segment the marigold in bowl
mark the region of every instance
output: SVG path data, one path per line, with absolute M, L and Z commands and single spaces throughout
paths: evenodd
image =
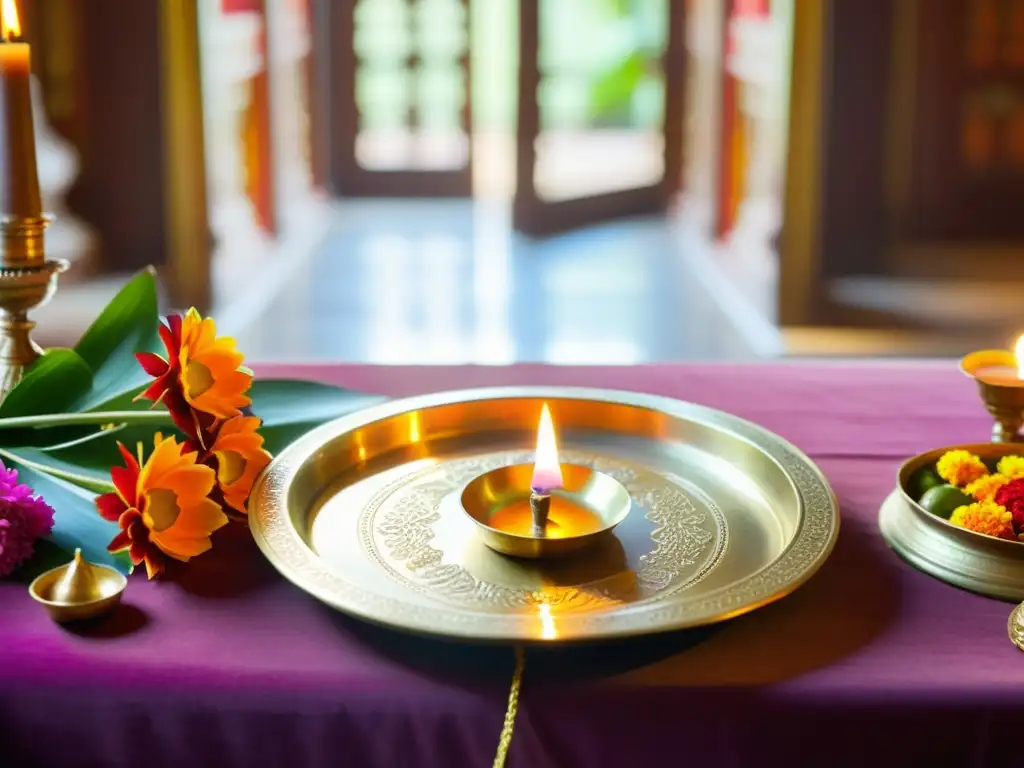
M 1012 515 L 1001 506 L 993 502 L 980 502 L 957 508 L 950 517 L 950 522 L 960 527 L 979 533 L 1003 539 L 1016 540 L 1016 536 L 1012 523 Z
M 1010 478 L 1024 477 L 1024 457 L 1013 455 L 1009 455 L 1001 458 L 998 463 L 997 468 L 998 473 Z
M 1002 474 L 997 473 L 995 474 L 985 475 L 970 483 L 964 489 L 965 492 L 979 502 L 992 502 L 997 492 L 1010 481 L 1010 478 Z
M 989 473 L 988 469 L 979 457 L 965 450 L 953 450 L 944 454 L 936 463 L 936 473 L 949 484 L 962 488 Z
M 1024 478 L 1015 478 L 1002 486 L 995 494 L 993 500 L 1011 514 L 1014 523 L 1019 529 L 1024 528 Z

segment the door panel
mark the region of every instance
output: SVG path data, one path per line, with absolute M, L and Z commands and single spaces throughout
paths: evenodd
M 684 4 L 667 0 L 622 0 L 599 2 L 592 0 L 520 0 L 520 69 L 517 138 L 517 187 L 514 202 L 514 226 L 527 234 L 545 235 L 617 217 L 653 213 L 661 211 L 677 188 L 681 167 L 684 50 L 683 45 Z
M 348 196 L 468 196 L 472 194 L 471 112 L 469 102 L 469 0 L 358 0 L 354 2 L 327 2 L 331 13 L 337 14 L 338 39 L 349 41 L 339 67 L 333 68 L 338 82 L 330 97 L 338 100 L 332 139 L 340 144 L 333 179 L 337 193 Z

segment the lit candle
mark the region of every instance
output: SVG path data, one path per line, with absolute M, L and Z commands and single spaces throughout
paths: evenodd
M 531 489 L 535 492 L 541 494 L 547 494 L 562 487 L 563 479 L 559 459 L 556 438 L 553 423 L 548 405 L 545 403 L 542 408 L 538 429 L 534 469 L 531 482 Z
M 20 39 L 21 29 L 15 0 L 2 0 L 0 7 L 0 92 L 0 108 L 4 112 L 0 121 L 0 174 L 0 217 L 39 218 L 42 214 L 36 159 L 35 137 L 32 110 L 30 80 L 31 63 L 30 46 Z
M 538 430 L 534 468 L 531 481 L 530 503 L 533 535 L 537 537 L 545 536 L 547 530 L 551 504 L 551 492 L 562 488 L 563 481 L 554 428 L 548 405 L 544 403 L 542 410 Z
M 1013 354 L 1007 350 L 989 350 L 973 353 L 964 358 L 961 365 L 964 371 L 983 383 L 997 386 L 1014 387 L 1024 387 L 1024 333 L 1018 338 Z

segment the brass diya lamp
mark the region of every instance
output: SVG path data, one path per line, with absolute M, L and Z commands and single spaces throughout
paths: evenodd
M 1021 429 L 1024 424 L 1024 334 L 1016 341 L 1015 352 L 1007 350 L 983 350 L 968 354 L 960 362 L 961 371 L 975 380 L 983 403 L 995 420 L 992 432 L 992 442 L 1019 442 Z
M 609 475 L 584 466 L 560 464 L 554 428 L 549 408 L 546 403 L 542 409 L 538 431 L 535 463 L 503 466 L 479 475 L 468 484 L 460 496 L 463 509 L 478 527 L 483 542 L 492 550 L 508 556 L 533 559 L 564 557 L 578 552 L 598 542 L 627 517 L 633 503 L 625 487 Z
M 120 603 L 122 594 L 127 584 L 127 577 L 110 567 L 91 564 L 83 558 L 80 549 L 76 549 L 74 559 L 69 563 L 50 570 L 37 577 L 29 586 L 29 594 L 45 607 L 55 621 L 63 623 L 97 618 L 115 609 Z

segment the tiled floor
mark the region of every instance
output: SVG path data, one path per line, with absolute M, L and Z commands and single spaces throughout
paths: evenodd
M 346 201 L 337 204 L 329 233 L 322 246 L 290 275 L 286 284 L 237 340 L 250 359 L 363 361 L 376 363 L 503 364 L 519 361 L 559 363 L 627 364 L 657 360 L 752 358 L 755 354 L 706 288 L 679 259 L 680 239 L 664 219 L 634 220 L 599 226 L 543 241 L 532 241 L 511 232 L 507 205 L 458 201 Z

